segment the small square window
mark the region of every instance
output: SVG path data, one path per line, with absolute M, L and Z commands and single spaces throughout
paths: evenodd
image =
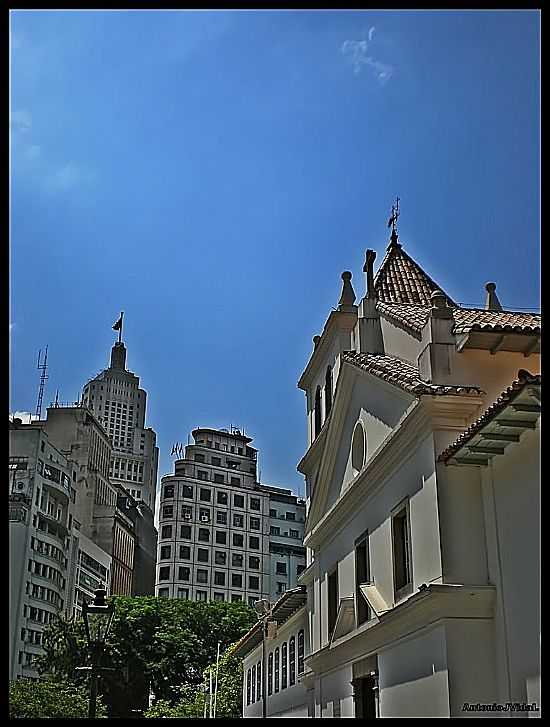
M 169 589 L 167 588 L 159 588 L 158 591 L 158 597 L 163 598 L 168 598 L 169 596 Z
M 244 539 L 242 534 L 233 533 L 233 545 L 237 547 L 243 547 L 244 543 Z
M 254 536 L 250 536 L 249 539 L 249 547 L 252 549 L 259 549 L 260 547 L 260 540 L 258 537 Z
M 244 516 L 240 514 L 233 514 L 233 526 L 236 527 L 244 527 Z
M 260 518 L 250 517 L 250 529 L 259 530 L 261 525 L 261 523 Z
M 250 498 L 250 509 L 257 511 L 260 511 L 261 506 L 260 503 L 260 499 L 258 498 Z
M 212 457 L 211 460 L 211 464 L 214 466 L 221 466 L 221 458 L 217 457 Z
M 161 546 L 160 551 L 160 558 L 161 560 L 170 559 L 171 555 L 171 546 Z
M 165 580 L 169 580 L 170 578 L 170 566 L 164 566 L 159 568 L 159 581 Z
M 270 517 L 275 518 L 277 517 L 277 511 L 274 509 L 270 509 L 269 514 Z
M 242 495 L 234 495 L 233 501 L 234 507 L 244 508 L 244 496 Z
M 225 599 L 224 593 L 214 592 L 214 601 L 224 601 Z
M 173 498 L 174 496 L 174 485 L 166 485 L 164 488 L 164 497 L 167 498 Z
M 208 571 L 204 569 L 197 569 L 197 582 L 200 583 L 207 583 L 208 581 Z
M 227 505 L 228 503 L 228 496 L 226 492 L 218 491 L 217 494 L 217 502 L 218 504 Z
M 259 588 L 259 577 L 257 576 L 249 576 L 249 589 L 254 590 L 258 590 Z
M 287 573 L 287 566 L 286 562 L 277 562 L 276 565 L 276 574 L 282 575 L 286 575 Z
M 198 536 L 198 540 L 204 542 L 208 542 L 210 539 L 210 532 L 208 529 L 204 528 L 199 528 Z
M 216 571 L 214 574 L 214 584 L 217 585 L 225 586 L 225 573 Z
M 169 518 L 173 517 L 173 505 L 167 505 L 163 507 L 162 512 L 162 517 L 165 518 Z
M 192 530 L 190 525 L 184 525 L 180 526 L 180 537 L 186 539 L 191 539 L 192 535 Z
M 256 556 L 249 556 L 249 567 L 250 569 L 259 570 L 260 566 L 260 558 Z
M 185 566 L 180 566 L 178 569 L 178 580 L 182 580 L 186 581 L 189 580 L 190 576 L 190 568 Z
M 242 567 L 243 565 L 243 555 L 241 554 L 236 553 L 232 553 L 232 566 L 235 567 Z
M 280 527 L 274 526 L 270 526 L 270 535 L 280 535 Z
M 198 470 L 197 476 L 199 480 L 206 481 L 208 481 L 209 480 L 208 473 L 207 471 Z M 201 499 L 203 499 L 202 496 Z M 208 500 L 210 499 L 209 497 Z
M 220 565 L 226 565 L 227 559 L 227 553 L 223 551 L 215 551 L 215 564 Z
M 241 588 L 242 586 L 242 575 L 240 574 L 232 574 L 232 587 L 237 587 Z
M 227 533 L 224 531 L 216 531 L 216 543 L 219 544 L 226 544 L 227 540 Z
M 182 492 L 183 498 L 188 499 L 193 499 L 193 487 L 190 485 L 183 485 L 183 490 Z
M 180 545 L 179 550 L 179 558 L 182 559 L 186 560 L 190 560 L 191 555 L 191 551 L 190 546 L 182 545 Z
M 234 486 L 238 486 L 242 483 L 241 482 L 240 478 L 236 477 L 231 477 L 230 480 L 230 484 Z
M 223 525 L 227 524 L 227 513 L 224 511 L 217 511 L 216 516 L 216 520 L 217 524 L 223 524 Z
M 200 562 L 208 562 L 209 560 L 209 551 L 206 549 L 202 548 L 198 548 L 197 551 L 197 561 Z
M 194 456 L 194 460 L 198 462 L 204 463 L 205 461 L 205 455 L 200 453 L 195 453 Z
M 231 602 L 241 602 L 242 600 L 242 596 L 238 594 L 232 594 L 231 597 Z
M 201 488 L 200 491 L 200 499 L 201 501 L 210 502 L 211 498 L 211 489 Z
M 171 538 L 172 536 L 172 526 L 170 525 L 165 525 L 161 527 L 161 538 Z
M 203 601 L 203 602 L 207 601 L 207 592 L 203 591 L 197 590 L 196 595 L 196 600 L 199 601 Z
M 178 598 L 186 600 L 190 599 L 189 598 L 189 589 L 187 588 L 178 588 L 177 590 Z
M 214 482 L 219 484 L 223 484 L 224 482 L 224 476 L 223 474 L 215 473 L 214 476 Z

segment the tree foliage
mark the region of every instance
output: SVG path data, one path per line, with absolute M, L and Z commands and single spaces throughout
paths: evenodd
M 73 683 L 54 680 L 35 681 L 27 679 L 20 679 L 9 683 L 9 718 L 54 718 L 63 719 L 88 717 L 89 694 L 86 688 Z M 100 698 L 98 698 L 96 712 L 97 717 L 106 716 L 106 710 Z
M 256 620 L 255 611 L 245 603 L 201 602 L 151 597 L 112 597 L 116 609 L 101 665 L 114 670 L 103 673 L 100 682 L 100 691 L 104 696 L 111 717 L 136 716 L 134 710 L 146 710 L 148 705 L 149 684 L 158 701 L 164 701 L 172 707 L 182 701 L 182 694 L 187 704 L 202 683 L 204 670 L 215 661 L 218 641 L 222 653 L 248 630 Z M 89 663 L 82 620 L 57 618 L 46 630 L 43 643 L 45 653 L 37 665 L 42 674 L 47 673 L 82 684 L 87 683 L 86 672 L 75 672 L 75 667 Z

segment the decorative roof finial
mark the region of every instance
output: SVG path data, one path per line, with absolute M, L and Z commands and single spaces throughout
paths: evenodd
M 499 300 L 496 294 L 496 284 L 493 282 L 488 282 L 485 286 L 487 293 L 485 308 L 486 310 L 501 311 L 503 310 Z
M 376 292 L 374 286 L 374 270 L 373 268 L 376 257 L 376 252 L 370 249 L 366 250 L 366 260 L 363 269 L 367 276 L 367 297 L 371 299 L 376 299 Z
M 348 271 L 344 271 L 341 276 L 343 283 L 341 296 L 338 305 L 340 311 L 348 312 L 352 310 L 356 297 L 356 296 L 351 283 L 352 273 Z
M 396 204 L 392 206 L 392 213 L 388 221 L 388 228 L 391 227 L 392 229 L 390 240 L 390 245 L 397 245 L 398 241 L 397 224 L 397 220 L 400 214 L 399 209 L 399 197 L 396 197 Z

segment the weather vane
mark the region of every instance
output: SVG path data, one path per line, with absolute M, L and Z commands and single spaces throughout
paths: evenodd
M 392 213 L 388 221 L 388 228 L 391 227 L 392 229 L 392 237 L 397 235 L 397 220 L 400 214 L 399 211 L 399 197 L 396 197 L 396 204 L 392 206 Z

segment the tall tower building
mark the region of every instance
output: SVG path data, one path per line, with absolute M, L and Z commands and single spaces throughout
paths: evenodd
M 92 411 L 108 433 L 113 447 L 113 455 L 111 461 L 110 478 L 113 483 L 121 485 L 138 501 L 143 501 L 154 513 L 158 464 L 158 448 L 156 444 L 156 434 L 151 427 L 145 427 L 147 392 L 139 387 L 139 377 L 126 369 L 126 349 L 123 341 L 118 341 L 112 346 L 110 366 L 84 386 L 82 394 L 82 403 Z

